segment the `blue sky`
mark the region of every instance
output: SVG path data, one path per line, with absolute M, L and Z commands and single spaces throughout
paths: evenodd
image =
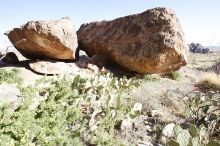
M 199 42 L 205 45 L 220 45 L 220 0 L 34 0 L 2 0 L 0 6 L 0 32 L 1 34 L 6 31 L 19 26 L 25 23 L 30 20 L 56 19 L 66 16 L 70 17 L 78 30 L 81 24 L 93 21 L 108 20 L 114 19 L 119 17 L 142 12 L 148 9 L 156 7 L 168 7 L 174 9 L 184 31 L 187 43 L 192 42 Z

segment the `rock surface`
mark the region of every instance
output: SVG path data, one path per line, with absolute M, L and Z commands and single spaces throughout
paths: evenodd
M 38 21 L 31 21 L 27 23 L 19 28 L 15 28 L 12 30 L 7 34 L 9 39 L 18 51 L 24 56 L 29 59 L 61 59 L 70 60 L 75 58 L 75 52 L 78 45 L 77 40 L 77 38 L 74 26 L 71 22 L 70 19 L 66 17 L 58 20 Z
M 207 48 L 198 43 L 191 43 L 189 46 L 190 53 L 191 52 L 196 53 L 200 53 L 205 54 L 209 53 L 209 48 Z
M 35 62 L 30 62 L 29 65 L 30 69 L 35 72 L 38 73 L 42 74 L 46 74 L 50 75 L 59 74 L 72 73 L 79 72 L 80 70 L 80 68 L 74 63 L 69 63 L 53 61 L 33 61 Z
M 130 131 L 132 130 L 133 123 L 132 122 L 130 119 L 124 119 L 121 123 L 120 129 L 122 130 L 120 131 L 126 132 L 127 130 Z
M 19 63 L 19 60 L 17 56 L 14 52 L 8 52 L 4 57 L 2 60 L 3 62 L 12 63 L 10 64 L 15 64 Z
M 18 106 L 21 99 L 21 95 L 20 91 L 16 86 L 15 84 L 11 84 L 3 83 L 1 84 L 0 85 L 0 104 L 7 103 L 7 104 L 11 104 L 13 108 L 17 107 Z
M 171 124 L 166 125 L 163 129 L 162 131 L 163 135 L 169 138 L 174 137 L 174 130 L 173 130 L 175 126 L 175 124 L 173 123 L 169 123 Z
M 96 66 L 86 62 L 82 61 L 81 60 L 75 63 L 68 63 L 55 61 L 49 60 L 45 61 L 32 61 L 28 64 L 30 69 L 36 73 L 50 75 L 70 73 L 71 74 L 81 74 L 82 72 L 86 75 L 88 75 L 87 72 L 96 72 L 96 73 L 100 70 Z
M 95 22 L 87 24 L 83 24 L 77 32 L 79 45 L 79 49 L 84 50 L 90 57 L 93 55 L 103 55 L 108 61 L 116 63 L 125 68 L 142 74 L 149 73 L 162 73 L 178 69 L 182 66 L 186 64 L 186 56 L 187 48 L 184 39 L 184 35 L 178 20 L 175 14 L 171 9 L 165 8 L 154 8 L 140 14 L 132 15 L 120 18 L 110 21 Z

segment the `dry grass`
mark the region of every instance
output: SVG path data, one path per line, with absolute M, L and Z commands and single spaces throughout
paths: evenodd
M 185 112 L 185 106 L 183 102 L 178 100 L 183 96 L 180 92 L 181 92 L 177 86 L 176 88 L 174 81 L 165 79 L 163 79 L 153 82 L 146 82 L 142 84 L 139 88 L 132 92 L 131 96 L 134 103 L 141 103 L 143 106 L 142 111 L 143 113 L 147 113 L 151 111 L 157 111 L 163 121 L 170 121 L 176 118 L 177 114 L 178 115 L 184 116 Z
M 210 88 L 218 90 L 220 90 L 220 75 L 217 74 L 213 72 L 206 72 L 208 73 L 204 73 L 198 84 L 198 86 L 207 87 L 205 88 Z
M 220 57 L 220 52 L 214 52 L 212 53 L 207 54 L 193 53 L 189 53 L 188 58 L 188 62 L 187 66 L 191 68 L 206 68 L 211 66 L 217 63 L 218 61 L 219 63 Z

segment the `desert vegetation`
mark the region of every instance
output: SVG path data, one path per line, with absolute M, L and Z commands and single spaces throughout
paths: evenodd
M 126 78 L 120 79 L 114 78 L 109 74 L 104 76 L 100 75 L 96 75 L 91 78 L 82 78 L 79 76 L 70 76 L 66 75 L 61 77 L 58 76 L 53 79 L 44 79 L 37 81 L 36 85 L 27 87 L 19 86 L 19 88 L 22 92 L 23 100 L 19 106 L 13 109 L 7 104 L 1 106 L 1 132 L 0 141 L 1 145 L 80 145 L 84 145 L 88 143 L 92 144 L 105 145 L 119 144 L 120 140 L 113 139 L 114 129 L 123 119 L 130 118 L 134 118 L 140 114 L 140 109 L 133 108 L 131 104 L 131 99 L 128 91 L 138 86 L 140 81 Z M 1 82 L 8 82 L 6 83 L 16 82 L 20 85 L 20 78 L 18 81 L 18 74 L 15 70 L 7 71 L 1 69 L 1 75 L 7 74 L 7 76 L 1 76 Z
M 199 44 L 191 44 L 188 49 L 185 42 L 184 33 L 173 9 L 162 7 L 150 9 L 141 13 L 122 17 L 112 20 L 82 24 L 76 32 L 74 25 L 69 17 L 65 17 L 55 20 L 42 20 L 30 21 L 5 33 L 9 40 L 15 48 L 9 47 L 14 51 L 10 51 L 8 46 L 4 54 L 0 52 L 0 145 L 7 146 L 84 146 L 125 146 L 129 145 L 142 146 L 220 146 L 220 85 L 219 66 L 220 56 L 218 52 L 213 52 Z
M 34 86 L 24 86 L 18 69 L 12 69 L 10 70 L 0 69 L 0 83 L 15 83 L 21 92 L 22 100 L 18 106 L 14 107 L 10 103 L 1 105 L 0 138 L 1 145 L 117 145 L 140 144 L 147 140 L 153 144 L 167 145 L 171 146 L 176 145 L 184 146 L 193 145 L 219 145 L 219 90 L 218 75 L 212 74 L 207 74 L 198 82 L 197 87 L 181 98 L 174 98 L 165 92 L 160 94 L 147 93 L 151 87 L 151 92 L 155 92 L 154 85 L 156 89 L 162 80 L 171 80 L 169 78 L 176 79 L 176 73 L 168 73 L 168 79 L 150 75 L 146 75 L 144 79 L 128 78 L 119 78 L 115 77 L 111 74 L 98 74 L 86 78 L 79 75 L 61 75 L 50 78 L 45 77 L 37 81 Z M 138 126 L 144 125 L 144 127 L 150 126 L 151 128 L 147 130 L 148 139 L 143 137 L 142 141 L 137 136 L 133 136 L 132 133 L 134 125 L 138 120 L 143 122 Z M 141 134 L 145 130 L 137 127 L 137 135 Z M 132 135 L 132 140 L 124 137 L 129 135 Z M 166 131 L 168 126 L 172 128 Z
M 219 90 L 220 88 L 220 76 L 217 74 L 213 72 L 207 72 L 209 73 L 204 73 L 204 74 L 198 84 L 200 86 L 201 86 L 212 89 Z

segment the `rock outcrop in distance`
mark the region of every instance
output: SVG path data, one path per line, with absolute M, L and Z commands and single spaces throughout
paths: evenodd
M 166 8 L 154 8 L 139 14 L 127 16 L 110 21 L 94 22 L 87 24 L 83 24 L 77 32 L 79 47 L 79 49 L 84 50 L 90 57 L 94 55 L 100 55 L 104 57 L 107 61 L 116 63 L 122 67 L 128 70 L 137 72 L 142 74 L 151 73 L 162 73 L 167 72 L 178 69 L 182 66 L 186 65 L 187 55 L 188 50 L 184 38 L 184 34 L 177 18 L 173 10 Z
M 7 33 L 7 35 L 9 39 L 18 51 L 24 56 L 29 59 L 54 59 L 67 60 L 71 60 L 75 58 L 75 52 L 78 45 L 76 32 L 73 24 L 69 18 L 66 17 L 58 20 L 38 21 L 30 21 L 28 22 L 24 25 L 19 28 L 15 28 Z
M 205 54 L 209 53 L 209 48 L 207 48 L 198 43 L 191 43 L 189 46 L 189 51 L 195 53 L 200 53 Z

